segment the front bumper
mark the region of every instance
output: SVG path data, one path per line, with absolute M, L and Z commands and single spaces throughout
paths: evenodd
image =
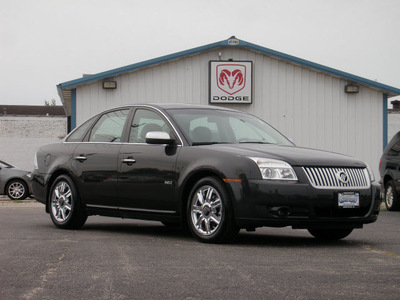
M 375 222 L 379 213 L 381 201 L 379 184 L 375 182 L 372 183 L 369 189 L 351 190 L 327 189 L 316 189 L 308 184 L 293 182 L 274 182 L 263 180 L 248 180 L 241 183 L 232 183 L 230 187 L 234 201 L 234 209 L 236 224 L 242 228 L 267 226 L 276 227 L 292 226 L 294 228 L 311 228 L 315 227 L 338 228 L 360 228 L 365 224 Z M 359 207 L 353 208 L 343 208 L 338 206 L 338 192 L 359 192 L 360 202 Z

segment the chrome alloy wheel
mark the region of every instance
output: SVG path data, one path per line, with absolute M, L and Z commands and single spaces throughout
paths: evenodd
M 8 188 L 8 193 L 12 198 L 17 200 L 21 198 L 25 193 L 25 187 L 21 182 L 17 181 L 16 181 L 12 183 L 11 183 Z
M 220 226 L 223 215 L 223 207 L 221 197 L 216 189 L 209 185 L 205 185 L 200 187 L 196 192 L 193 197 L 191 201 L 191 217 L 192 223 L 195 229 L 200 235 L 207 236 L 212 235 Z
M 393 206 L 393 202 L 394 198 L 392 186 L 389 184 L 388 186 L 387 184 L 386 190 L 386 194 L 385 198 L 386 206 L 390 208 L 391 207 Z
M 52 213 L 57 222 L 64 222 L 68 219 L 72 212 L 72 200 L 73 202 L 71 188 L 65 181 L 61 181 L 54 187 L 52 195 L 51 204 Z

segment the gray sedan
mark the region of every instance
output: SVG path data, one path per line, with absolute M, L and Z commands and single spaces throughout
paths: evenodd
M 26 198 L 31 195 L 31 172 L 19 169 L 10 164 L 0 160 L 0 194 L 4 194 L 8 196 L 11 200 L 22 200 Z

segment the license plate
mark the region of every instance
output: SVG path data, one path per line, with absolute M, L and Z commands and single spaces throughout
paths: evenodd
M 344 208 L 355 208 L 360 206 L 359 195 L 359 193 L 353 192 L 344 192 L 338 194 L 338 206 Z

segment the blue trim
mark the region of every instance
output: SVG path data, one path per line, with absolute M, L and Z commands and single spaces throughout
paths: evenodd
M 361 77 L 335 69 L 315 63 L 293 56 L 273 50 L 266 48 L 253 44 L 242 41 L 240 41 L 240 45 L 255 51 L 261 52 L 265 54 L 273 56 L 283 60 L 289 61 L 315 70 L 323 72 L 361 84 L 379 89 L 380 90 L 393 94 L 393 96 L 400 95 L 400 89 L 383 84 Z
M 388 143 L 388 95 L 384 93 L 383 96 L 383 149 L 385 149 Z
M 144 68 L 165 62 L 178 59 L 183 57 L 200 53 L 204 51 L 211 50 L 223 46 L 228 45 L 227 41 L 223 41 L 195 48 L 164 56 L 157 58 L 126 66 L 114 69 L 96 74 L 77 79 L 59 84 L 60 88 L 63 90 L 71 88 L 88 83 L 95 81 L 104 79 L 110 77 L 116 76 L 121 74 Z
M 76 89 L 72 89 L 71 92 L 71 131 L 75 129 L 76 127 Z
M 383 84 L 348 73 L 344 72 L 306 60 L 267 48 L 240 40 L 234 45 L 230 44 L 229 39 L 218 42 L 168 55 L 157 58 L 107 71 L 81 78 L 69 81 L 59 84 L 60 90 L 70 89 L 85 84 L 110 77 L 116 76 L 125 73 L 173 60 L 222 47 L 242 47 L 284 60 L 306 67 L 342 78 L 346 79 L 350 81 L 368 86 L 387 92 L 391 96 L 400 95 L 400 89 Z

